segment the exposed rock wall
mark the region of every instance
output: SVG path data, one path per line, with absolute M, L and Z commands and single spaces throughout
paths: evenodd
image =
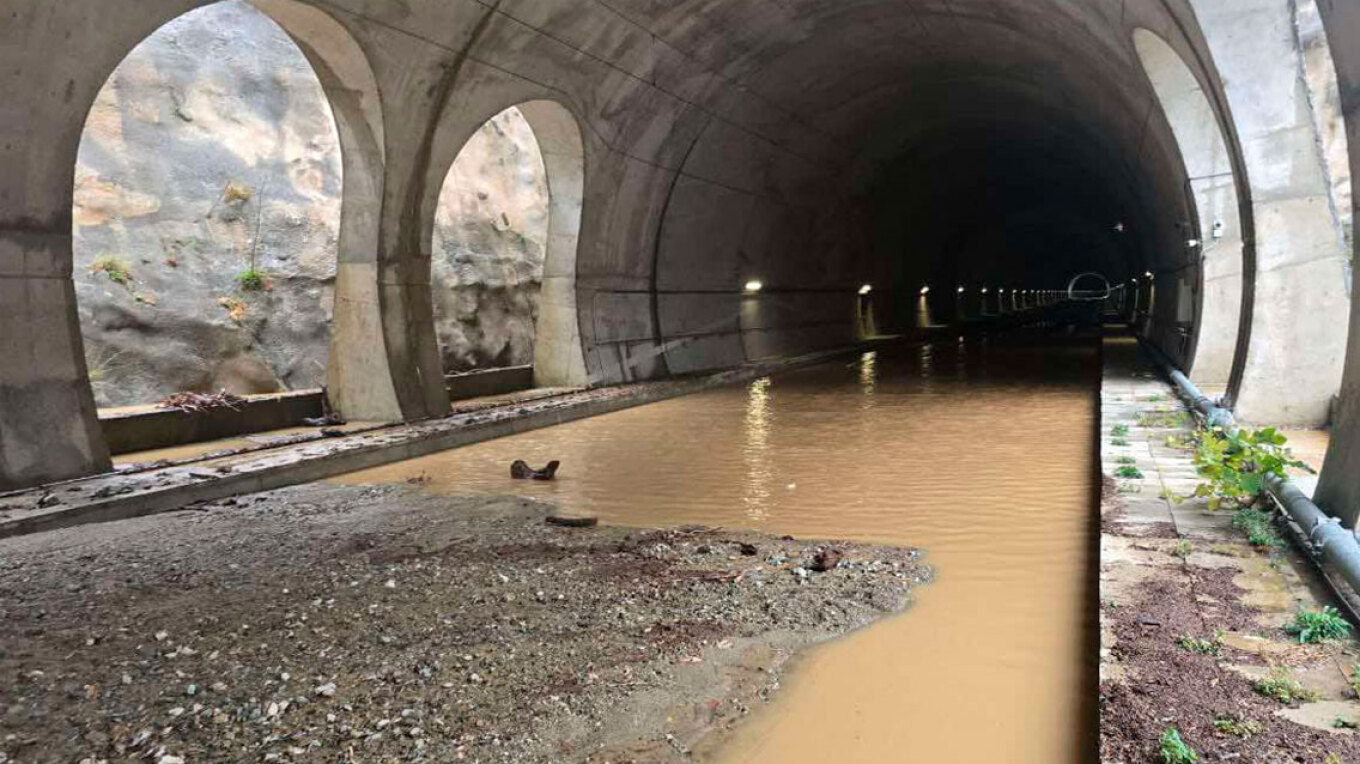
M 76 170 L 74 219 L 75 281 L 88 362 L 98 404 L 105 406 L 149 402 L 181 390 L 251 393 L 317 387 L 324 383 L 342 187 L 339 141 L 326 97 L 300 50 L 269 18 L 240 0 L 228 0 L 184 15 L 161 28 L 129 54 L 107 81 L 87 119 Z M 436 237 L 438 328 L 451 370 L 523 362 L 532 358 L 533 323 L 547 202 L 536 142 L 517 113 L 499 118 L 474 139 L 460 161 L 462 182 L 445 190 Z M 238 279 L 253 266 L 265 277 L 258 286 Z M 508 168 L 518 174 L 504 179 L 492 177 Z M 528 176 L 537 161 L 537 182 Z
M 547 238 L 549 199 L 543 159 L 531 128 L 518 109 L 510 108 L 492 118 L 471 138 L 455 160 L 441 190 L 432 253 L 432 278 L 437 329 L 446 371 L 456 371 L 488 366 L 532 364 L 534 327 Z

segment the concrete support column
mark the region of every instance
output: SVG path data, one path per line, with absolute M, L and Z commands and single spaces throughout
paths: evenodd
M 1250 346 L 1236 406 L 1239 417 L 1248 422 L 1310 426 L 1327 422 L 1332 399 L 1340 385 L 1349 301 L 1346 292 L 1346 259 L 1310 108 L 1293 29 L 1294 19 L 1288 0 L 1193 0 L 1193 5 L 1221 75 L 1242 146 L 1253 204 L 1257 265 Z
M 1329 513 L 1340 516 L 1347 527 L 1353 527 L 1360 516 L 1360 418 L 1360 313 L 1352 303 L 1343 382 L 1333 421 L 1329 448 L 1314 497 L 1316 503 Z M 1360 130 L 1360 6 L 1350 0 L 1320 0 L 1319 5 L 1330 41 L 1338 76 L 1349 144 L 1352 177 L 1360 177 Z M 1353 271 L 1352 296 L 1360 292 L 1360 280 Z

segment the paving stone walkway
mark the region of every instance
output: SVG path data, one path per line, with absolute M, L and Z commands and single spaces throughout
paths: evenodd
M 1311 564 L 1290 545 L 1273 551 L 1254 548 L 1232 524 L 1230 510 L 1209 511 L 1204 499 L 1188 498 L 1198 483 L 1188 442 L 1195 423 L 1168 383 L 1160 380 L 1132 337 L 1112 335 L 1104 341 L 1101 438 L 1102 473 L 1106 476 L 1101 505 L 1100 571 L 1101 623 L 1101 754 L 1105 762 L 1159 761 L 1159 735 L 1173 726 L 1205 760 L 1354 762 L 1360 741 L 1349 725 L 1360 721 L 1360 705 L 1349 681 L 1360 654 L 1351 641 L 1302 646 L 1283 629 L 1301 607 L 1314 611 L 1332 602 Z M 1318 696 L 1314 702 L 1279 703 L 1252 691 L 1252 683 L 1274 671 L 1285 673 Z

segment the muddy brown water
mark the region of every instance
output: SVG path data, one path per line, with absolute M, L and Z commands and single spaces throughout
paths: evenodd
M 923 547 L 937 571 L 937 582 L 921 589 L 912 610 L 809 652 L 798 660 L 771 704 L 756 711 L 711 759 L 734 762 L 1083 762 L 1092 760 L 1094 723 L 1094 452 L 1098 350 L 1093 340 L 970 338 L 891 348 L 769 378 L 493 441 L 346 476 L 346 483 L 394 482 L 424 476 L 431 491 L 525 495 L 555 502 L 567 512 L 598 515 L 603 522 L 639 526 L 698 524 Z M 509 480 L 508 464 L 519 457 L 537 466 L 553 458 L 563 461 L 557 480 L 547 483 Z

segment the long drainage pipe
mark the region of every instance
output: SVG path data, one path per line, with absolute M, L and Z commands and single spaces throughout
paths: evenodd
M 1360 544 L 1354 532 L 1343 527 L 1339 518 L 1328 515 L 1286 477 L 1270 474 L 1266 480 L 1268 493 L 1305 534 L 1312 554 L 1330 564 L 1345 580 L 1354 594 L 1360 594 Z M 1142 342 L 1162 370 L 1172 381 L 1183 396 L 1188 399 L 1209 425 L 1229 429 L 1235 426 L 1232 413 L 1218 405 L 1206 396 L 1158 349 L 1148 342 Z

